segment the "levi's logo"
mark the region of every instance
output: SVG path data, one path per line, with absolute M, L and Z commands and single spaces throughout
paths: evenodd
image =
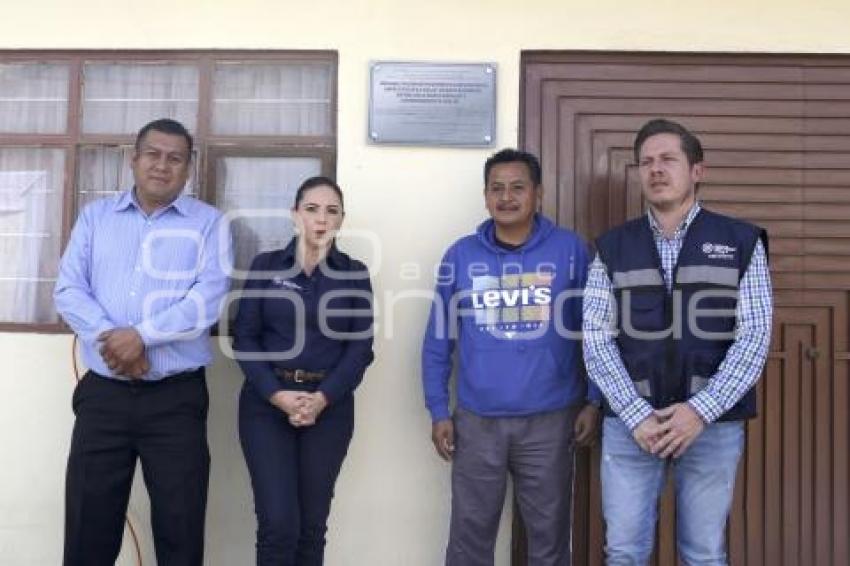
M 515 307 L 517 306 L 540 305 L 547 305 L 551 303 L 551 288 L 547 287 L 536 287 L 533 285 L 522 289 L 496 289 L 472 293 L 472 298 L 473 308 Z
M 471 304 L 479 330 L 490 332 L 507 339 L 516 338 L 516 333 L 537 330 L 551 319 L 552 290 L 551 286 L 554 279 L 554 273 L 542 273 L 533 272 L 510 275 L 472 277 Z

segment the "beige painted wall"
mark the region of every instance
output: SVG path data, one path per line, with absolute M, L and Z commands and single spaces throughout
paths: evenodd
M 338 178 L 347 192 L 348 227 L 373 230 L 381 245 L 381 267 L 372 275 L 380 304 L 377 359 L 358 395 L 356 435 L 338 486 L 331 524 L 327 563 L 331 566 L 431 566 L 440 563 L 448 519 L 448 468 L 435 457 L 429 441 L 429 422 L 421 401 L 418 366 L 419 344 L 427 307 L 422 300 L 406 299 L 390 307 L 393 294 L 430 289 L 430 270 L 448 244 L 484 218 L 479 170 L 489 150 L 378 147 L 366 144 L 368 61 L 376 59 L 497 62 L 498 66 L 498 147 L 516 144 L 520 52 L 524 49 L 570 49 L 850 53 L 850 5 L 845 0 L 773 1 L 741 0 L 628 2 L 615 0 L 573 1 L 434 0 L 429 2 L 374 1 L 195 0 L 93 1 L 29 0 L 6 3 L 0 22 L 0 48 L 215 48 L 334 49 L 340 51 Z M 23 334 L 0 335 L 0 563 L 7 565 L 56 565 L 61 561 L 64 466 L 72 424 L 70 337 Z M 247 565 L 252 561 L 254 524 L 250 491 L 235 432 L 235 398 L 241 378 L 232 361 L 218 358 L 210 373 L 211 405 L 209 424 L 213 466 L 208 518 L 208 565 Z M 136 486 L 130 512 L 139 527 L 147 564 L 153 564 L 145 492 Z M 501 536 L 497 564 L 507 564 L 507 537 Z M 421 277 L 410 279 L 400 273 L 414 264 L 421 268 Z M 125 551 L 119 564 L 135 564 Z M 355 242 L 348 249 L 364 252 Z

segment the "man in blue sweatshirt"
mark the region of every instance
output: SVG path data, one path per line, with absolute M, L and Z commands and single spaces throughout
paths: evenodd
M 422 367 L 425 401 L 432 418 L 432 439 L 439 456 L 452 463 L 452 515 L 446 561 L 447 566 L 488 566 L 494 563 L 494 547 L 509 472 L 512 476 L 517 500 L 528 534 L 529 564 L 533 566 L 566 566 L 570 560 L 570 512 L 574 442 L 587 443 L 593 440 L 598 422 L 599 391 L 590 392 L 595 401 L 587 404 L 588 388 L 582 371 L 580 338 L 582 297 L 588 263 L 586 245 L 573 233 L 558 227 L 536 212 L 542 199 L 541 168 L 535 155 L 505 148 L 488 159 L 484 167 L 485 203 L 491 218 L 480 225 L 475 233 L 453 243 L 443 258 L 423 346 Z M 458 343 L 457 408 L 450 414 L 448 384 L 453 367 L 452 354 Z

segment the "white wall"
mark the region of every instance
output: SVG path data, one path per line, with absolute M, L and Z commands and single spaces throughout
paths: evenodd
M 79 0 L 75 2 L 29 0 L 5 5 L 0 20 L 0 48 L 163 48 L 204 48 L 335 49 L 340 52 L 338 178 L 346 191 L 348 227 L 374 230 L 381 243 L 382 266 L 373 276 L 377 296 L 431 287 L 429 271 L 449 242 L 470 230 L 484 215 L 479 171 L 490 149 L 387 148 L 366 144 L 368 62 L 377 59 L 494 62 L 498 64 L 498 147 L 517 143 L 520 52 L 524 49 L 570 49 L 850 53 L 850 5 L 844 0 L 804 2 L 743 0 L 626 2 L 617 0 L 508 2 L 499 0 L 409 2 L 385 0 L 338 2 L 329 1 Z M 422 301 L 408 300 L 380 314 L 376 360 L 358 394 L 355 438 L 339 482 L 332 518 L 327 563 L 331 566 L 388 565 L 431 566 L 439 563 L 448 528 L 448 468 L 432 453 L 429 421 L 421 401 L 418 366 L 419 344 L 427 308 Z M 7 565 L 56 565 L 61 561 L 64 469 L 72 424 L 70 337 L 5 333 L 0 336 L 0 563 Z M 208 519 L 208 564 L 231 566 L 251 563 L 253 553 L 253 514 L 250 490 L 235 431 L 235 400 L 241 378 L 232 361 L 218 358 L 210 373 L 211 405 L 209 424 L 213 462 Z M 130 512 L 139 527 L 147 564 L 153 564 L 145 491 L 136 487 Z M 424 271 L 418 280 L 402 279 L 401 266 L 413 261 Z M 507 564 L 508 537 L 501 536 L 497 563 Z M 120 564 L 135 564 L 126 545 Z

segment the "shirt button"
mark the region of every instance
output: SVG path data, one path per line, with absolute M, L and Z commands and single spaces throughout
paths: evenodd
M 520 351 L 521 353 L 526 351 L 526 346 L 524 345 L 519 345 L 517 349 L 518 349 L 519 353 Z
M 134 291 L 130 291 L 130 296 L 135 296 L 136 294 L 136 292 Z

